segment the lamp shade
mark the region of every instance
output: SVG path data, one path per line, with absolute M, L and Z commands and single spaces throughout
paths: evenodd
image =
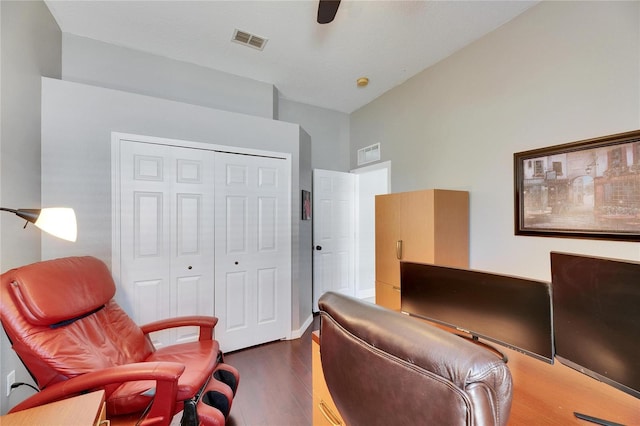
M 42 230 L 59 238 L 75 242 L 77 238 L 77 226 L 75 213 L 72 208 L 46 208 L 42 209 L 34 225 Z
M 75 211 L 71 208 L 54 207 L 56 208 L 30 209 L 16 209 L 0 208 L 3 211 L 9 211 L 26 220 L 33 223 L 39 228 L 44 231 L 59 238 L 71 241 L 76 241 L 77 235 L 77 227 Z

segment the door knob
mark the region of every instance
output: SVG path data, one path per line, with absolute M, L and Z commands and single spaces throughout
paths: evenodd
M 319 251 L 322 250 L 322 246 L 318 245 L 314 248 Z
M 191 270 L 192 268 L 192 266 L 188 266 L 188 269 Z

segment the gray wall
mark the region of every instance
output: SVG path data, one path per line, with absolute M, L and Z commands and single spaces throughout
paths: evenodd
M 298 124 L 311 136 L 312 143 L 311 147 L 312 153 L 312 168 L 346 172 L 350 171 L 349 128 L 349 114 L 308 105 L 285 99 L 280 99 L 279 116 L 280 120 Z
M 640 128 L 640 2 L 581 2 L 542 2 L 505 25 L 385 94 L 351 115 L 351 167 L 355 166 L 356 150 L 380 139 L 383 160 L 392 161 L 392 192 L 427 188 L 450 188 L 470 191 L 470 261 L 473 268 L 550 280 L 549 251 L 556 250 L 638 260 L 640 249 L 638 243 L 513 236 L 513 153 Z
M 340 171 L 349 171 L 349 115 L 343 113 L 279 98 L 277 89 L 274 85 L 159 56 L 66 33 L 63 36 L 62 79 L 82 83 L 219 109 L 281 120 L 302 126 L 311 138 L 312 167 Z
M 41 205 L 40 194 L 40 104 L 41 76 L 61 77 L 61 33 L 47 7 L 41 2 L 4 1 L 0 2 L 1 75 L 0 86 L 1 119 L 0 130 L 0 206 L 10 208 L 37 208 Z M 40 260 L 41 231 L 32 226 L 22 229 L 24 221 L 8 213 L 1 213 L 0 218 L 0 272 Z M 5 413 L 12 406 L 34 392 L 26 387 L 15 389 L 10 397 L 6 397 L 6 376 L 12 370 L 16 370 L 16 381 L 30 381 L 28 374 L 12 350 L 4 332 L 0 332 L 0 413 Z M 42 235 L 43 239 L 52 237 Z
M 308 323 L 313 318 L 308 316 L 312 309 L 312 255 L 313 257 L 312 248 L 313 243 L 312 238 L 312 221 L 306 221 L 300 220 L 301 214 L 301 190 L 312 191 L 312 148 L 311 137 L 304 129 L 300 128 L 299 179 L 298 203 L 294 206 L 293 221 L 299 225 L 299 231 L 298 248 L 294 252 L 294 260 L 297 252 L 298 257 L 294 263 L 298 265 L 299 271 L 292 274 L 294 280 L 298 280 L 300 284 L 297 292 L 292 295 L 293 301 L 293 306 L 298 306 L 298 310 L 297 315 L 300 321 L 306 320 Z M 299 330 L 301 335 L 309 324 L 301 323 L 297 326 L 291 328 Z
M 63 36 L 62 79 L 194 104 L 219 109 L 270 118 L 277 118 L 277 100 L 277 92 L 272 84 L 257 81 L 200 66 L 102 42 L 87 38 L 65 33 Z

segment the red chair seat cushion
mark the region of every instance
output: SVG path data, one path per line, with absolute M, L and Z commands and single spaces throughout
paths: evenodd
M 155 362 L 162 361 L 177 362 L 185 365 L 185 370 L 178 381 L 177 401 L 182 401 L 190 398 L 200 390 L 211 376 L 216 365 L 216 361 L 219 350 L 219 346 L 216 340 L 199 341 L 173 345 L 155 350 L 144 362 Z M 148 405 L 153 396 L 153 390 L 155 383 L 151 381 L 136 381 L 121 384 L 107 399 L 107 412 L 118 415 L 140 411 Z

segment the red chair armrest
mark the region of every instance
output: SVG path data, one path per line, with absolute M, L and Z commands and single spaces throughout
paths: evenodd
M 171 328 L 190 326 L 196 326 L 200 328 L 199 340 L 211 340 L 213 337 L 213 330 L 218 321 L 218 317 L 204 316 L 182 316 L 184 317 L 179 317 L 160 320 L 143 325 L 140 327 L 144 334 L 146 335 L 150 333 Z
M 64 399 L 101 388 L 109 384 L 140 380 L 155 380 L 157 385 L 154 399 L 150 412 L 146 415 L 146 419 L 167 419 L 163 423 L 170 424 L 175 406 L 178 386 L 178 380 L 186 367 L 182 364 L 171 362 L 149 362 L 147 363 L 136 363 L 108 368 L 95 372 L 87 373 L 65 381 L 57 383 L 48 387 L 18 404 L 9 411 L 12 412 L 19 411 Z

